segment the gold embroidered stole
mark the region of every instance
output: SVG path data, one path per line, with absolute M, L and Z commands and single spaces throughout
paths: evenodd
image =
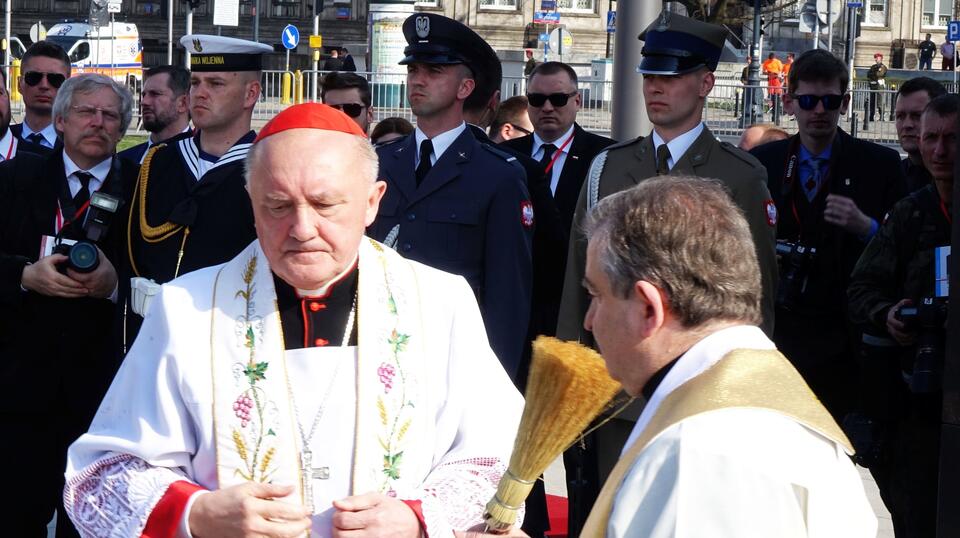
M 253 243 L 219 270 L 214 287 L 210 331 L 210 355 L 213 397 L 214 439 L 216 450 L 218 488 L 249 481 L 293 484 L 298 486 L 287 502 L 302 502 L 300 475 L 300 441 L 290 400 L 282 332 L 272 274 L 258 242 Z M 373 240 L 364 238 L 360 246 L 358 285 L 358 346 L 356 370 L 356 438 L 339 440 L 353 445 L 352 492 L 380 491 L 402 493 L 405 488 L 415 488 L 431 468 L 433 452 L 412 450 L 409 444 L 431 438 L 434 428 L 423 380 L 424 348 L 419 283 L 411 263 Z
M 704 372 L 688 381 L 673 391 L 664 399 L 639 437 L 621 457 L 607 479 L 592 509 L 581 533 L 581 537 L 595 538 L 605 536 L 616 495 L 623 480 L 644 448 L 662 432 L 688 418 L 711 411 L 730 408 L 746 408 L 767 409 L 784 415 L 843 446 L 849 454 L 853 453 L 852 446 L 840 428 L 786 358 L 776 350 L 761 350 L 739 349 L 730 352 Z

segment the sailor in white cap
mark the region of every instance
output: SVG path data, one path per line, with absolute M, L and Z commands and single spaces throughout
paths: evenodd
M 261 93 L 262 55 L 273 51 L 271 46 L 235 38 L 195 34 L 182 37 L 180 42 L 191 55 L 190 111 L 196 130 L 194 136 L 170 144 L 158 146 L 145 156 L 133 200 L 129 206 L 126 266 L 120 282 L 139 276 L 125 308 L 125 346 L 129 346 L 138 331 L 145 303 L 140 296 L 154 287 L 146 279 L 161 284 L 193 270 L 222 263 L 232 258 L 255 238 L 253 214 L 244 186 L 243 160 L 255 136 L 251 128 L 252 113 Z

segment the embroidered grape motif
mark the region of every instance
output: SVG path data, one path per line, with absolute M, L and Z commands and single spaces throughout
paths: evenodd
M 394 376 L 395 378 L 396 371 L 393 365 L 386 363 L 382 363 L 377 371 L 380 382 L 384 385 L 385 393 L 389 393 L 392 388 L 392 383 Z
M 241 427 L 246 427 L 250 421 L 250 413 L 253 408 L 254 402 L 250 397 L 244 394 L 238 397 L 236 401 L 233 404 L 233 409 L 236 415 L 241 421 Z

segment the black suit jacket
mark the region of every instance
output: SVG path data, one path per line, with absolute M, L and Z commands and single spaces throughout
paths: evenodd
M 21 153 L 14 159 L 0 164 L 0 201 L 4 206 L 0 214 L 0 391 L 3 395 L 3 406 L 18 405 L 39 413 L 49 411 L 77 416 L 78 434 L 85 429 L 112 377 L 117 364 L 113 328 L 115 304 L 106 299 L 65 299 L 21 290 L 21 275 L 26 264 L 36 262 L 39 256 L 41 236 L 54 234 L 59 196 L 65 182 L 62 151 L 43 156 Z M 118 161 L 101 190 L 124 200 L 136 176 L 136 167 Z M 116 268 L 124 239 L 121 207 L 113 218 L 108 234 L 97 244 Z
M 593 158 L 604 149 L 615 142 L 612 139 L 587 132 L 575 123 L 573 136 L 554 196 L 555 202 L 560 214 L 560 222 L 565 233 L 569 234 L 579 194 Z M 533 135 L 523 137 L 503 142 L 501 146 L 514 149 L 528 156 L 532 156 L 533 142 Z

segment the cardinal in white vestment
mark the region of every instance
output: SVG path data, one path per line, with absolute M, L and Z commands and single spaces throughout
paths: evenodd
M 484 503 L 492 496 L 510 453 L 523 402 L 491 350 L 472 291 L 462 278 L 410 261 L 362 235 L 375 216 L 385 185 L 376 181 L 378 158 L 351 118 L 322 104 L 305 104 L 287 108 L 263 128 L 247 158 L 247 184 L 255 214 L 258 239 L 227 264 L 199 270 L 164 285 L 149 305 L 142 329 L 89 429 L 70 449 L 64 499 L 69 516 L 83 536 L 315 536 L 452 536 L 481 524 Z
M 662 177 L 649 180 L 600 202 L 587 220 L 588 249 L 584 284 L 592 298 L 583 326 L 594 335 L 611 375 L 633 396 L 643 395 L 648 401 L 618 461 L 594 505 L 581 536 L 620 538 L 770 538 L 865 538 L 875 536 L 877 523 L 851 459 L 851 444 L 796 371 L 757 326 L 760 321 L 760 274 L 748 224 L 723 187 L 715 181 L 691 177 Z

